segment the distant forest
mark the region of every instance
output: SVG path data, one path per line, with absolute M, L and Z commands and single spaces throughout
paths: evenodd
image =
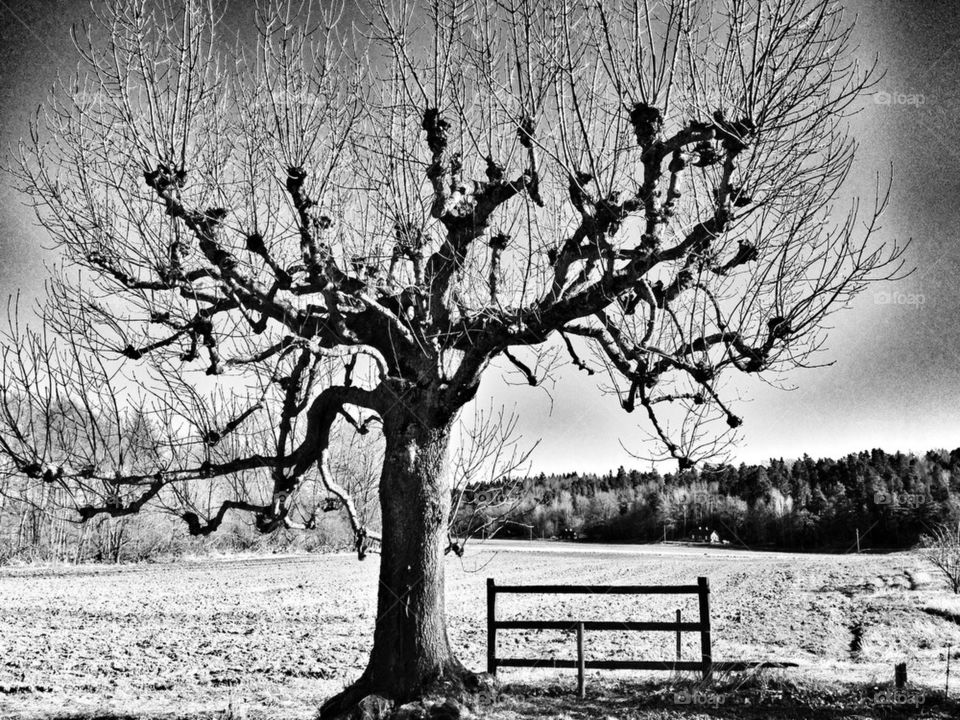
M 649 542 L 692 539 L 701 527 L 737 547 L 854 551 L 858 529 L 862 548 L 910 548 L 940 523 L 960 521 L 960 451 L 931 451 L 920 457 L 877 450 L 850 455 L 840 460 L 772 460 L 764 465 L 706 465 L 677 474 L 620 469 L 606 474 L 539 475 L 468 487 L 453 494 L 453 535 L 535 538 L 574 537 L 589 541 Z M 201 538 L 188 537 L 183 521 L 160 506 L 141 515 L 97 518 L 81 524 L 63 488 L 22 477 L 9 477 L 0 483 L 0 563 L 40 561 L 123 562 L 215 552 L 321 551 L 352 546 L 350 530 L 341 512 L 318 512 L 316 529 L 308 532 L 286 531 L 261 536 L 246 516 L 229 517 L 220 532 Z M 358 472 L 361 462 L 353 457 L 338 470 L 338 477 L 350 483 L 359 507 L 375 528 L 378 524 L 375 474 Z M 305 495 L 299 499 L 307 509 L 324 498 Z
M 923 457 L 874 449 L 837 459 L 770 460 L 766 465 L 709 465 L 675 474 L 628 470 L 623 467 L 606 475 L 540 475 L 491 484 L 471 486 L 455 498 L 455 532 L 500 537 L 580 537 L 588 540 L 645 542 L 690 539 L 703 527 L 734 545 L 802 549 L 854 550 L 859 530 L 861 548 L 905 548 L 915 545 L 939 523 L 960 521 L 960 450 L 927 452 Z

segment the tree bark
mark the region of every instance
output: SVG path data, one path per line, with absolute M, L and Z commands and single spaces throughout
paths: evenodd
M 424 696 L 445 686 L 462 690 L 464 681 L 471 676 L 456 659 L 448 641 L 444 601 L 444 544 L 447 538 L 447 522 L 450 506 L 450 485 L 444 466 L 452 422 L 425 422 L 414 413 L 405 413 L 402 419 L 384 417 L 386 450 L 379 491 L 382 516 L 382 531 L 377 614 L 373 647 L 367 668 L 356 683 L 324 704 L 320 715 L 322 719 L 343 717 L 367 695 L 379 695 L 401 704 Z

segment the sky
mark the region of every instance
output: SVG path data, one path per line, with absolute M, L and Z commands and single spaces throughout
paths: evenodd
M 793 372 L 780 380 L 795 390 L 780 390 L 750 377 L 736 386 L 735 412 L 744 418 L 742 441 L 732 454 L 733 461 L 762 462 L 772 457 L 836 457 L 863 449 L 919 451 L 960 446 L 960 227 L 960 4 L 952 0 L 842 0 L 854 24 L 859 57 L 868 62 L 877 54 L 885 75 L 850 125 L 861 146 L 848 191 L 870 199 L 877 173 L 893 177 L 891 202 L 877 237 L 882 241 L 912 242 L 905 258 L 916 272 L 902 280 L 869 289 L 845 311 L 833 317 L 829 340 L 818 360 L 831 366 Z M 560 371 L 552 387 L 526 388 L 509 385 L 499 373 L 487 374 L 478 397 L 479 404 L 500 403 L 517 412 L 521 445 L 537 443 L 529 462 L 534 472 L 600 472 L 620 466 L 648 468 L 649 437 L 639 413 L 624 414 L 614 398 L 593 392 L 586 377 L 569 367 Z M 90 12 L 85 0 L 0 0 L 0 158 L 9 163 L 9 146 L 14 145 L 59 72 L 70 72 L 75 63 L 68 30 Z M 0 177 L 0 299 L 21 291 L 26 299 L 40 297 L 52 254 L 43 248 L 49 245 L 7 177 Z

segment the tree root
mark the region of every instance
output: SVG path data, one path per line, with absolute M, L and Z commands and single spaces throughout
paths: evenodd
M 319 711 L 318 720 L 456 720 L 474 717 L 472 710 L 479 700 L 493 692 L 494 680 L 488 675 L 475 673 L 465 668 L 455 660 L 442 674 L 425 680 L 402 694 L 371 681 L 369 669 L 354 683 L 326 701 Z

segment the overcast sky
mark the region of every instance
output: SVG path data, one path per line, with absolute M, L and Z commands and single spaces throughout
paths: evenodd
M 783 379 L 796 390 L 786 392 L 752 380 L 737 387 L 743 398 L 734 406 L 746 423 L 735 459 L 758 463 L 770 457 L 835 456 L 862 449 L 913 450 L 960 447 L 960 207 L 960 4 L 953 0 L 846 0 L 843 4 L 857 17 L 856 30 L 860 54 L 866 61 L 878 54 L 886 75 L 851 125 L 862 146 L 850 189 L 870 199 L 877 171 L 886 176 L 894 168 L 892 199 L 879 236 L 884 240 L 913 241 L 907 258 L 917 271 L 907 279 L 868 290 L 850 309 L 834 317 L 828 348 L 819 358 L 831 367 L 799 371 Z M 479 401 L 487 405 L 490 396 L 520 412 L 520 429 L 529 442 L 543 437 L 532 459 L 534 471 L 601 471 L 620 465 L 645 467 L 629 453 L 646 454 L 646 433 L 638 413 L 626 415 L 612 398 L 590 391 L 585 377 L 571 368 L 560 373 L 551 391 L 509 386 L 496 374 L 485 378 Z M 4 160 L 59 71 L 68 71 L 75 65 L 68 29 L 89 11 L 83 0 L 0 0 L 0 143 Z M 47 242 L 5 177 L 0 182 L 0 296 L 22 291 L 28 299 L 42 294 L 45 265 L 54 259 L 42 249 Z M 240 11 L 231 16 L 234 22 L 244 21 Z

